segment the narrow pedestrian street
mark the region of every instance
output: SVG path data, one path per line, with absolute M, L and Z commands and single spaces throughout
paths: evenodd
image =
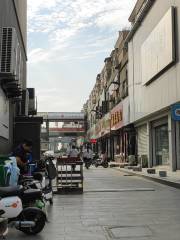
M 43 232 L 36 236 L 36 240 L 102 240 L 106 239 L 139 240 L 179 240 L 180 232 L 179 224 L 180 220 L 180 191 L 176 189 L 137 177 L 122 173 L 118 170 L 112 169 L 94 168 L 92 167 L 88 170 L 84 170 L 84 195 L 55 195 L 54 206 L 48 206 L 49 220 Z M 33 239 L 32 236 L 27 236 L 19 232 L 14 229 L 10 229 L 9 240 Z

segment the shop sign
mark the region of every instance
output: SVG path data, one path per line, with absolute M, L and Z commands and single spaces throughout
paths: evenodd
M 111 130 L 116 130 L 122 127 L 123 125 L 123 107 L 122 103 L 118 104 L 111 112 Z
M 97 143 L 97 139 L 90 139 L 90 141 L 92 144 L 96 144 Z
M 176 121 L 180 121 L 180 104 L 175 104 L 171 107 L 171 111 L 172 119 Z

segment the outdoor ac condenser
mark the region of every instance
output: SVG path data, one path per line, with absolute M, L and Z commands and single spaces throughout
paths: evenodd
M 0 73 L 2 74 L 14 76 L 14 78 L 18 79 L 19 77 L 19 73 L 20 55 L 20 49 L 16 32 L 15 28 L 9 27 L 2 27 L 0 31 L 1 31 L 0 42 L 1 43 L 0 50 Z
M 28 89 L 22 91 L 22 95 L 21 110 L 21 115 L 26 116 L 28 116 L 29 106 L 29 93 Z
M 28 108 L 29 112 L 29 115 L 36 115 L 37 111 L 35 92 L 35 89 L 33 88 L 29 88 L 27 89 L 29 93 L 29 110 Z

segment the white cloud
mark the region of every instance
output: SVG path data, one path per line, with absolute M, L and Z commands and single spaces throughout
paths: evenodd
M 63 0 L 65 1 L 57 0 L 28 0 L 29 33 L 48 33 L 48 41 L 52 44 L 57 44 L 67 43 L 73 36 L 78 35 L 79 31 L 83 29 L 87 29 L 89 27 L 95 26 L 99 28 L 107 27 L 117 30 L 128 25 L 128 16 L 135 0 L 94 0 L 86 1 L 88 0 Z
M 29 69 L 28 73 L 29 81 L 36 89 L 39 96 L 39 110 L 48 110 L 59 111 L 58 106 L 62 110 L 77 110 L 78 106 L 84 102 L 85 95 L 88 91 L 86 86 L 92 87 L 90 81 L 94 81 L 98 72 L 91 72 L 98 69 L 97 62 L 98 56 L 107 56 L 113 48 L 116 39 L 118 35 L 118 31 L 129 25 L 128 22 L 128 17 L 136 1 L 137 0 L 28 0 L 28 33 L 30 44 L 28 56 L 29 61 L 28 65 Z M 87 69 L 83 70 L 85 75 L 81 76 L 81 68 L 76 65 L 79 61 L 81 65 L 87 62 Z M 77 86 L 73 85 L 73 93 L 69 93 L 69 86 L 73 84 L 77 81 Z M 98 65 L 102 66 L 104 58 Z M 92 75 L 94 75 L 94 79 L 90 79 Z M 84 84 L 82 80 L 83 79 L 87 82 Z M 75 63 L 78 70 L 74 68 Z M 94 61 L 96 65 L 92 65 Z M 57 85 L 57 88 L 52 87 Z M 67 81 L 69 85 L 66 86 Z
M 31 50 L 28 56 L 29 60 L 29 64 L 35 63 L 35 64 L 39 62 L 48 61 L 49 53 L 49 52 L 45 50 L 40 48 L 35 48 L 37 49 L 33 49 L 32 52 Z
M 113 10 L 113 12 L 107 12 L 100 14 L 96 20 L 96 22 L 97 26 L 101 28 L 102 26 L 102 28 L 109 27 L 117 29 L 119 28 L 120 29 L 128 26 L 129 24 L 125 21 L 124 20 L 126 16 L 124 15 L 127 13 L 124 13 L 120 14 L 119 10 Z

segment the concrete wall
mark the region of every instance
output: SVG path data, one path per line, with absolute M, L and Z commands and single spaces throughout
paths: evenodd
M 176 102 L 180 101 L 180 83 L 179 79 L 180 73 L 180 65 L 177 60 L 177 63 L 167 70 L 151 83 L 149 85 L 145 86 L 142 85 L 141 69 L 141 47 L 143 43 L 165 14 L 171 6 L 175 6 L 177 18 L 176 19 L 177 23 L 176 30 L 177 35 L 176 38 L 178 44 L 180 37 L 180 0 L 157 0 L 144 20 L 135 34 L 133 38 L 129 43 L 129 83 L 130 109 L 131 112 L 130 117 L 130 121 L 133 122 L 141 119 L 159 110 L 167 107 Z M 179 48 L 177 48 L 177 54 L 179 57 Z
M 17 12 L 20 25 L 23 38 L 23 41 L 26 48 L 27 46 L 27 9 L 26 11 L 27 7 L 27 0 L 14 0 Z
M 26 47 L 26 0 L 15 0 L 17 9 L 15 9 L 14 1 L 12 0 L 1 0 L 0 3 L 0 28 L 3 27 L 15 27 L 17 32 L 18 38 L 21 48 L 22 55 L 24 64 L 23 63 L 24 68 L 23 73 L 23 88 L 26 88 L 26 52 L 24 46 L 25 45 Z M 0 91 L 1 96 L 0 109 L 1 109 L 7 100 L 9 103 L 9 139 L 5 138 L 4 138 L 0 136 L 0 154 L 8 153 L 12 150 L 13 138 L 13 127 L 14 109 L 15 107 L 13 103 L 7 99 L 2 91 Z M 0 132 L 3 130 L 1 124 L 0 126 Z M 22 28 L 21 30 L 19 27 L 20 25 Z M 15 14 L 18 13 L 19 15 Z M 18 20 L 19 18 L 20 22 Z

